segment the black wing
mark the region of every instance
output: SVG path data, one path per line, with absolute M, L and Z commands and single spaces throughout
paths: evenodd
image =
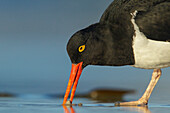
M 156 5 L 148 11 L 146 12 L 139 12 L 136 17 L 136 22 L 139 27 L 141 32 L 143 32 L 146 36 L 148 38 L 153 40 L 164 41 L 170 41 L 170 2 L 164 2 Z
M 100 20 L 100 22 L 115 24 L 126 27 L 128 31 L 132 33 L 132 29 L 130 28 L 133 28 L 131 21 L 130 21 L 132 17 L 130 14 L 136 10 L 138 11 L 137 15 L 135 19 L 137 24 L 139 27 L 141 32 L 143 32 L 146 36 L 148 38 L 154 40 L 165 41 L 169 41 L 170 39 L 170 29 L 169 31 L 170 25 L 170 0 L 114 0 L 112 3 L 106 10 L 102 16 Z

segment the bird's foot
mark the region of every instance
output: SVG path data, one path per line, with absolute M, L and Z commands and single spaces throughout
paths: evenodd
M 146 106 L 148 103 L 149 102 L 143 99 L 140 99 L 136 101 L 124 102 L 117 102 L 116 101 L 115 106 Z

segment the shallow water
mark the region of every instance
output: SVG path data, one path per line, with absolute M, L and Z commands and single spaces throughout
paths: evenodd
M 170 67 L 162 70 L 163 74 L 158 84 L 154 90 L 149 101 L 148 109 L 145 107 L 114 107 L 114 103 L 98 103 L 87 98 L 75 98 L 73 103 L 83 103 L 83 106 L 63 107 L 61 104 L 64 98 L 52 98 L 44 94 L 57 94 L 64 95 L 68 80 L 71 68 L 71 63 L 66 51 L 67 42 L 73 33 L 89 25 L 97 22 L 104 11 L 113 0 L 102 1 L 104 0 L 88 0 L 72 2 L 74 1 L 67 1 L 55 0 L 55 2 L 51 7 L 49 0 L 48 3 L 42 2 L 38 5 L 43 7 L 41 8 L 36 6 L 34 2 L 29 5 L 25 2 L 13 2 L 16 6 L 9 5 L 8 1 L 0 3 L 3 7 L 1 15 L 2 23 L 3 23 L 0 35 L 0 93 L 6 92 L 12 94 L 20 94 L 16 97 L 0 98 L 0 113 L 62 113 L 66 112 L 87 113 L 97 112 L 101 113 L 106 112 L 114 112 L 119 113 L 126 112 L 135 112 L 139 113 L 146 112 L 170 112 L 170 95 L 169 85 L 170 75 L 169 77 Z M 76 93 L 86 93 L 94 89 L 103 87 L 106 88 L 111 88 L 133 90 L 137 91 L 133 94 L 124 96 L 125 101 L 137 100 L 142 94 L 146 88 L 151 77 L 152 70 L 137 69 L 129 66 L 122 67 L 88 66 L 83 72 Z M 33 28 L 37 28 L 37 31 L 29 32 Z M 52 9 L 49 11 L 45 11 L 44 9 Z M 11 31 L 5 28 L 12 28 Z M 31 10 L 27 9 L 30 5 Z M 61 22 L 57 19 L 63 20 Z M 19 10 L 18 8 L 24 8 Z M 10 17 L 11 13 L 13 17 Z M 49 17 L 47 18 L 41 18 L 43 17 Z M 48 8 L 45 6 L 49 5 Z M 15 11 L 15 6 L 17 10 Z M 10 18 L 5 18 L 9 16 Z M 40 19 L 40 21 L 35 19 Z M 39 29 L 42 28 L 42 31 Z M 21 24 L 14 24 L 19 23 Z
M 116 107 L 115 108 L 114 103 L 97 103 L 94 101 L 90 100 L 86 98 L 75 98 L 74 103 L 78 104 L 79 102 L 83 103 L 83 105 L 81 106 L 71 106 L 73 107 L 66 106 L 62 106 L 61 104 L 63 100 L 63 98 L 51 98 L 47 96 L 43 95 L 35 95 L 37 96 L 29 95 L 31 96 L 26 95 L 28 96 L 13 97 L 15 98 L 10 97 L 6 98 L 0 98 L 0 112 L 3 113 L 47 113 L 95 113 L 93 112 L 100 113 L 106 113 L 110 112 L 123 113 L 157 113 L 161 112 L 162 113 L 166 113 L 170 112 L 170 104 L 159 104 L 163 102 L 160 98 L 160 101 L 155 102 L 151 103 L 150 102 L 148 106 L 143 107 L 137 106 L 139 107 Z

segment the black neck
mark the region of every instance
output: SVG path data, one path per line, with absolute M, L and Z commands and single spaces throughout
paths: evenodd
M 123 27 L 116 25 L 100 24 L 98 25 L 103 27 L 99 27 L 101 32 L 94 33 L 94 34 L 101 33 L 100 37 L 98 38 L 98 42 L 100 42 L 102 43 L 102 47 L 100 49 L 102 50 L 101 54 L 97 55 L 98 59 L 95 58 L 91 65 L 93 65 L 118 66 L 128 65 L 132 65 L 135 63 L 134 58 L 134 56 L 132 46 L 132 41 L 133 41 L 132 37 L 133 32 L 127 31 L 129 30 L 124 27 Z M 100 30 L 95 30 L 98 31 Z

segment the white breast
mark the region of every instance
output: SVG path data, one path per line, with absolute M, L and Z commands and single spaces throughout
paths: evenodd
M 135 22 L 135 19 L 134 19 L 137 13 L 137 11 L 136 11 L 132 14 L 132 18 L 131 21 L 134 26 L 135 33 L 133 37 L 133 47 L 135 62 L 134 67 L 150 69 L 156 69 L 160 68 L 169 67 L 170 65 L 170 42 L 156 41 L 148 39 L 147 38 L 142 32 L 140 32 L 139 28 Z

